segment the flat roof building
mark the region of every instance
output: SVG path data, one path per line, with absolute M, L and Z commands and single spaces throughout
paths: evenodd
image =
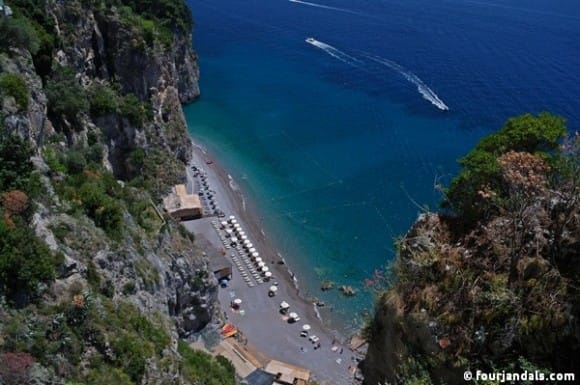
M 200 199 L 197 194 L 187 194 L 184 184 L 174 186 L 170 194 L 163 199 L 164 208 L 170 215 L 179 220 L 185 220 L 196 219 L 202 217 L 202 207 Z
M 302 384 L 306 384 L 310 377 L 310 370 L 275 360 L 271 360 L 267 365 L 264 370 L 267 373 L 269 373 L 275 376 L 274 384 L 282 384 L 289 385 Z
M 228 260 L 222 250 L 219 250 L 209 242 L 203 234 L 196 234 L 196 243 L 201 250 L 204 250 L 204 254 L 208 257 L 208 262 L 209 268 L 219 282 L 223 279 L 231 280 L 232 276 L 232 264 L 230 260 Z

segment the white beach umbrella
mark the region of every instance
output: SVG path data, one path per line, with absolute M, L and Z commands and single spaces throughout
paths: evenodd
M 245 236 L 247 234 L 243 231 L 240 231 L 239 235 L 241 236 Z
M 257 252 L 252 252 L 251 256 L 254 258 L 258 258 L 259 257 L 259 253 Z
M 266 266 L 265 266 L 261 268 L 262 272 L 264 273 L 269 272 L 269 268 Z
M 251 253 L 255 253 L 256 251 L 256 249 L 254 248 L 249 248 L 248 252 L 249 251 Z
M 261 261 L 257 263 L 258 267 L 259 267 L 261 268 L 265 266 L 265 263 L 262 261 Z
M 234 220 L 235 220 L 235 216 L 231 215 L 230 215 L 228 219 L 229 221 Z
M 280 308 L 284 309 L 288 309 L 290 306 L 286 301 L 282 301 L 280 304 Z
M 237 299 L 234 299 L 233 303 L 237 305 L 240 305 L 242 302 L 243 301 L 239 298 L 235 298 Z
M 239 234 L 241 240 L 244 241 L 248 239 L 249 238 L 245 235 L 242 235 L 242 232 L 238 233 L 238 236 Z
M 230 229 L 226 229 L 225 231 L 227 235 L 230 235 L 234 232 Z
M 302 330 L 307 331 L 309 331 L 311 328 L 312 327 L 308 324 L 304 324 L 302 327 Z
M 247 239 L 246 239 L 243 241 L 244 245 L 248 246 L 246 245 L 251 244 L 251 241 Z
M 234 229 L 241 229 L 241 225 L 238 223 L 236 223 L 233 225 Z
M 256 263 L 262 262 L 263 261 L 261 257 L 256 257 L 255 260 Z
M 269 291 L 273 292 L 277 292 L 278 288 L 278 287 L 273 285 L 269 287 Z
M 231 221 L 230 219 L 230 223 L 233 225 L 231 226 L 235 226 L 236 223 L 237 225 L 237 220 L 236 219 L 232 219 Z
M 267 278 L 271 278 L 272 274 L 270 271 L 268 271 L 265 273 L 265 277 Z
M 221 224 L 222 228 L 225 228 L 227 226 L 227 222 L 226 221 L 222 221 Z
M 250 249 L 253 248 L 253 244 L 250 242 L 245 245 L 246 247 L 246 248 Z
M 298 314 L 294 312 L 291 312 L 289 315 L 289 317 L 293 319 L 298 318 Z

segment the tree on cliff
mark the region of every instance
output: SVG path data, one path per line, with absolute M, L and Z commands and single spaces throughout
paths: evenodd
M 512 151 L 529 153 L 541 158 L 549 159 L 560 150 L 560 142 L 566 135 L 565 122 L 563 118 L 544 112 L 536 117 L 528 114 L 509 119 L 499 131 L 481 140 L 474 149 L 459 161 L 462 168 L 460 173 L 452 182 L 450 187 L 446 192 L 446 196 L 443 206 L 450 209 L 461 218 L 464 225 L 470 226 L 474 225 L 479 221 L 487 219 L 498 213 L 500 208 L 509 197 L 511 189 L 509 181 L 502 177 L 502 169 L 499 159 L 502 155 Z

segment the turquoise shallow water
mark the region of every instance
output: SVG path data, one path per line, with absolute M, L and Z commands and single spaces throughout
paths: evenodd
M 305 289 L 333 306 L 333 319 L 348 331 L 358 324 L 362 311 L 372 304 L 372 294 L 363 290 L 363 281 L 394 258 L 393 240 L 407 230 L 420 211 L 414 202 L 436 208 L 441 196 L 434 187 L 435 183 L 447 183 L 457 170 L 456 159 L 469 150 L 479 138 L 513 114 L 548 109 L 564 115 L 577 127 L 579 104 L 572 96 L 579 93 L 580 59 L 571 49 L 580 21 L 535 7 L 524 11 L 506 3 L 493 7 L 449 1 L 436 4 L 425 1 L 358 2 L 342 1 L 319 3 L 327 8 L 281 1 L 274 2 L 219 0 L 210 4 L 190 1 L 196 21 L 196 43 L 201 65 L 201 100 L 184 108 L 192 137 L 210 150 L 226 167 L 258 209 L 268 235 L 274 238 Z M 319 284 L 324 279 L 354 286 L 362 291 L 356 297 L 345 299 L 335 291 L 320 293 Z M 567 87 L 558 89 L 552 83 L 565 78 Z M 306 44 L 305 37 L 315 36 L 316 44 Z M 439 102 L 449 106 L 450 112 L 437 107 Z M 535 40 L 551 39 L 550 45 Z M 519 45 L 525 37 L 527 48 Z

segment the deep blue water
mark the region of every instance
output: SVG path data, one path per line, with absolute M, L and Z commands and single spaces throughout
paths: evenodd
M 188 0 L 195 19 L 194 45 L 200 57 L 202 98 L 184 109 L 192 136 L 220 159 L 258 208 L 268 235 L 274 238 L 305 289 L 333 305 L 335 318 L 348 327 L 358 322 L 361 310 L 373 302 L 370 292 L 348 299 L 341 298 L 336 291 L 323 294 L 317 289 L 322 278 L 362 288 L 362 281 L 394 258 L 393 240 L 407 230 L 420 211 L 418 204 L 436 208 L 441 196 L 433 185 L 448 182 L 457 169 L 456 160 L 468 151 L 481 137 L 499 127 L 509 116 L 546 110 L 565 116 L 572 130 L 580 126 L 580 3 L 576 0 L 392 0 L 388 1 L 308 0 L 309 4 L 280 0 Z M 307 36 L 315 39 L 312 45 L 305 41 Z

